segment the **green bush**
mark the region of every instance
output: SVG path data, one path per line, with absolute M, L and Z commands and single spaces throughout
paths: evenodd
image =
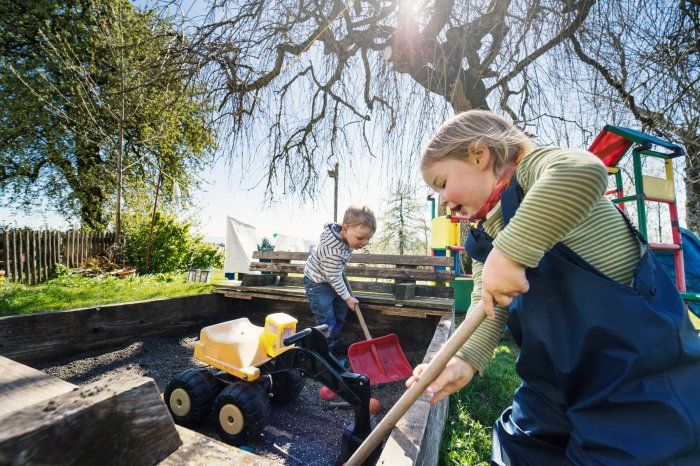
M 165 272 L 182 271 L 191 268 L 205 269 L 210 268 L 219 268 L 223 266 L 223 254 L 218 246 L 204 242 L 202 236 L 193 235 L 191 231 L 193 227 L 190 222 L 178 220 L 174 215 L 166 213 L 157 213 L 155 219 L 149 266 L 146 271 L 146 256 L 150 225 L 150 218 L 146 216 L 130 216 L 125 218 L 123 232 L 125 241 L 124 256 L 126 262 L 137 268 L 141 273 L 152 272 Z

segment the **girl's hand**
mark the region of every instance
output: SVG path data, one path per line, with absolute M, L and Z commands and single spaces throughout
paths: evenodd
M 493 248 L 485 261 L 482 273 L 482 300 L 484 311 L 490 319 L 495 319 L 494 309 L 494 305 L 498 304 L 505 307 L 509 305 L 515 296 L 528 291 L 529 285 L 525 275 L 525 266 L 508 258 L 495 248 Z
M 472 379 L 477 370 L 469 363 L 460 357 L 454 356 L 450 360 L 444 369 L 426 390 L 426 394 L 433 394 L 429 404 L 434 404 L 467 385 Z M 413 383 L 419 379 L 428 364 L 420 364 L 414 369 L 413 376 L 406 381 L 406 386 L 411 387 Z

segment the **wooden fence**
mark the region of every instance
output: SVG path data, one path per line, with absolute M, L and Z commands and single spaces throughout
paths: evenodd
M 0 230 L 0 270 L 4 271 L 6 280 L 28 284 L 35 284 L 47 280 L 53 271 L 56 264 L 62 264 L 69 268 L 80 267 L 87 259 L 106 254 L 107 249 L 113 242 L 113 233 L 103 233 L 74 230 L 65 232 L 44 230 L 40 231 L 12 229 L 14 230 Z

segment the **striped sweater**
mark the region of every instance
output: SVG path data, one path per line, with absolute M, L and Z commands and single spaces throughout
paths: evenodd
M 603 196 L 607 183 L 607 170 L 595 156 L 586 151 L 553 147 L 540 147 L 525 156 L 517 169 L 517 179 L 526 194 L 516 214 L 505 229 L 500 206 L 494 209 L 483 224 L 485 230 L 494 240 L 494 247 L 509 258 L 528 267 L 536 267 L 543 255 L 559 242 L 564 243 L 603 274 L 622 284 L 631 284 L 636 266 L 640 258 L 640 245 L 615 206 Z M 491 359 L 508 317 L 507 309 L 496 306 L 496 320 L 486 319 L 459 352 L 460 357 L 471 362 L 481 375 Z M 472 309 L 481 298 L 481 275 L 484 264 L 473 259 L 474 289 L 472 295 Z
M 325 225 L 317 246 L 311 253 L 308 258 L 304 268 L 304 275 L 314 283 L 328 282 L 342 299 L 346 299 L 351 296 L 343 279 L 343 273 L 345 265 L 353 250 L 341 236 L 341 226 L 338 224 L 330 223 Z

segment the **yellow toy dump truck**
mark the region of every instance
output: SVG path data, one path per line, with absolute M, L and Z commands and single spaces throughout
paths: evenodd
M 202 328 L 193 356 L 210 367 L 188 369 L 174 375 L 165 390 L 164 399 L 175 422 L 187 426 L 195 426 L 204 422 L 212 412 L 217 420 L 217 428 L 220 438 L 227 443 L 237 445 L 260 433 L 270 413 L 270 403 L 285 404 L 296 400 L 304 386 L 305 377 L 311 377 L 326 386 L 354 407 L 355 421 L 345 430 L 338 465 L 346 461 L 371 431 L 369 412 L 370 384 L 367 375 L 348 372 L 330 352 L 323 331 L 325 326 L 312 327 L 296 332 L 297 319 L 283 313 L 267 315 L 264 327 L 254 325 L 246 317 Z

